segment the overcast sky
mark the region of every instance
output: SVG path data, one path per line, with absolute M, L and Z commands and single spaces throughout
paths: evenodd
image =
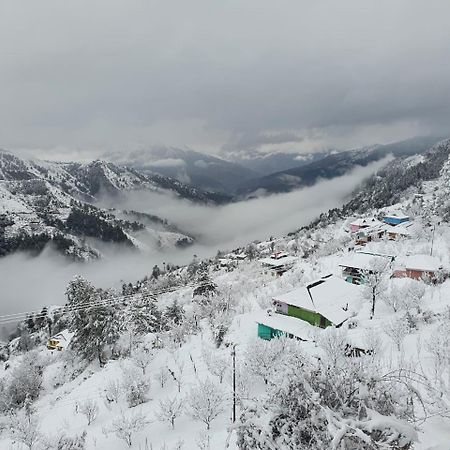
M 127 150 L 155 145 L 185 146 L 213 153 L 228 150 L 307 150 L 326 147 L 353 147 L 378 142 L 386 142 L 423 134 L 448 134 L 450 127 L 450 2 L 446 0 L 309 1 L 297 0 L 182 0 L 178 1 L 118 0 L 0 0 L 0 147 L 11 149 L 43 149 L 56 154 L 90 154 L 111 150 Z

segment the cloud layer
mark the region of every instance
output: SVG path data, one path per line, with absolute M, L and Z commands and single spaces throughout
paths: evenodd
M 164 2 L 153 0 L 100 0 L 21 2 L 5 0 L 0 7 L 0 124 L 1 146 L 90 150 L 120 149 L 152 144 L 185 145 L 216 153 L 221 148 L 272 146 L 307 150 L 325 146 L 344 146 L 399 139 L 425 133 L 447 133 L 450 116 L 450 29 L 448 22 L 450 2 L 437 0 L 432 3 L 415 0 L 383 0 L 372 2 L 327 0 L 319 2 L 283 0 L 276 2 L 265 0 L 203 0 Z

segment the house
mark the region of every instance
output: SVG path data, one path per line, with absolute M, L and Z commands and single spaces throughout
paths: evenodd
M 364 246 L 369 242 L 376 241 L 382 238 L 385 233 L 384 228 L 385 224 L 379 222 L 372 226 L 360 229 L 356 234 L 356 238 L 355 242 L 357 246 L 358 245 Z
M 237 253 L 233 252 L 226 255 L 225 254 L 225 258 L 233 260 L 242 260 L 240 261 L 247 259 L 247 254 L 242 252 L 243 253 Z
M 220 258 L 218 261 L 220 267 L 223 268 L 232 269 L 237 267 L 237 263 L 235 260 L 224 258 Z
M 375 218 L 371 217 L 373 218 L 360 218 L 355 220 L 349 224 L 350 230 L 353 233 L 357 232 L 363 229 L 372 227 L 377 226 L 381 224 L 381 222 Z
M 302 320 L 314 326 L 324 328 L 331 325 L 339 326 L 353 315 L 353 308 L 359 303 L 360 289 L 356 286 L 347 283 L 340 278 L 332 275 L 329 275 L 314 282 L 285 294 L 279 295 L 273 298 L 273 304 L 277 313 Z
M 294 263 L 299 259 L 293 256 L 289 256 L 289 254 L 285 252 L 278 252 L 273 254 L 269 257 L 265 258 L 259 260 L 263 267 L 265 267 L 271 270 L 277 274 L 280 275 L 288 270 L 293 267 Z
M 428 255 L 411 255 L 405 257 L 403 260 L 399 261 L 397 266 L 394 271 L 393 277 L 398 278 L 411 278 L 417 280 L 421 280 L 428 279 L 432 281 L 436 281 L 438 271 L 442 269 L 442 266 L 438 258 Z
M 268 311 L 267 314 L 262 314 L 256 318 L 258 326 L 258 337 L 265 340 L 270 340 L 276 337 L 284 336 L 304 341 L 310 340 L 311 338 L 314 327 L 307 322 L 294 317 L 278 314 L 272 311 Z
M 383 220 L 386 224 L 393 225 L 398 225 L 402 223 L 409 222 L 410 220 L 409 216 L 402 214 L 404 213 L 398 212 L 395 212 L 391 213 L 386 213 L 383 218 Z
M 342 269 L 342 274 L 346 282 L 353 284 L 360 284 L 364 283 L 364 277 L 374 272 L 375 271 L 374 266 L 376 266 L 383 269 L 388 267 L 391 262 L 395 260 L 395 256 L 368 252 L 358 251 L 347 254 L 340 262 L 339 265 Z
M 405 223 L 393 227 L 388 225 L 384 226 L 384 230 L 386 237 L 390 240 L 397 240 L 401 239 L 410 238 L 411 236 L 411 232 L 410 228 L 411 224 L 410 222 L 405 222 Z
M 47 347 L 50 350 L 56 350 L 61 351 L 66 348 L 69 344 L 74 334 L 66 329 L 55 335 L 48 340 Z

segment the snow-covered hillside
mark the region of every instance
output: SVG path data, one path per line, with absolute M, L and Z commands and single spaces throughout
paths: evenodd
M 320 217 L 317 223 L 290 235 L 256 243 L 208 261 L 193 261 L 188 267 L 156 269 L 144 280 L 123 286 L 122 292 L 99 290 L 83 279 L 75 279 L 67 289 L 68 307 L 23 316 L 24 321 L 3 351 L 0 400 L 3 421 L 0 448 L 109 449 L 271 449 L 349 449 L 448 450 L 450 439 L 450 277 L 450 225 L 447 218 L 449 161 L 433 177 L 423 161 L 409 162 L 404 170 L 425 174 L 420 182 L 412 183 L 381 207 L 370 207 L 370 198 L 379 203 L 384 193 L 376 197 L 373 181 L 369 182 L 348 206 Z M 329 310 L 340 308 L 345 320 L 323 328 L 276 311 L 272 299 L 302 288 L 311 295 L 311 313 L 321 313 L 313 290 L 331 274 L 345 284 L 345 267 L 352 267 L 349 260 L 360 254 L 370 255 L 368 268 L 361 269 L 365 283 L 354 287 L 354 302 L 340 306 L 336 290 L 321 290 L 329 300 Z M 275 252 L 287 252 L 296 257 L 296 263 L 279 277 L 258 260 Z M 46 349 L 49 326 L 52 336 L 69 327 L 75 334 L 70 344 L 60 352 Z M 280 336 L 268 341 L 258 338 L 258 325 L 274 319 L 291 338 Z M 394 227 L 382 222 L 383 218 L 391 216 L 405 222 Z M 387 189 L 393 186 L 388 174 L 375 179 Z M 365 219 L 371 226 L 351 231 L 358 219 Z M 362 213 L 355 203 L 358 198 L 366 205 Z M 399 226 L 408 231 L 392 238 Z M 292 320 L 303 326 L 291 329 Z M 12 318 L 0 317 L 0 322 L 7 323 Z M 382 267 L 375 259 L 383 258 Z
M 162 219 L 145 211 L 141 215 L 146 217 L 144 222 L 132 214 L 112 209 L 105 210 L 94 205 L 101 196 L 117 196 L 126 191 L 136 189 L 174 195 L 198 201 L 208 201 L 208 195 L 183 185 L 177 181 L 157 175 L 143 175 L 134 170 L 99 161 L 86 164 L 50 162 L 21 159 L 7 152 L 0 152 L 0 256 L 19 250 L 24 250 L 38 253 L 49 243 L 65 254 L 74 258 L 84 260 L 98 257 L 100 253 L 93 239 L 121 244 L 131 247 L 144 248 L 155 246 L 166 248 L 188 245 L 194 240 Z M 141 243 L 138 234 L 144 239 Z M 90 243 L 85 240 L 91 238 Z

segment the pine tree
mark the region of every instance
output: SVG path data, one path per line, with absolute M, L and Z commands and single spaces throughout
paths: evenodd
M 161 273 L 161 271 L 158 265 L 155 265 L 152 270 L 152 277 L 156 279 L 158 279 Z
M 178 303 L 177 299 L 175 299 L 173 303 L 167 307 L 164 316 L 165 320 L 170 324 L 175 324 L 177 325 L 181 323 L 185 315 L 183 307 Z
M 33 316 L 34 315 L 29 314 L 27 317 L 26 322 L 27 328 L 30 333 L 32 333 L 35 331 L 36 327 L 35 322 Z
M 81 277 L 78 277 L 69 283 L 66 293 L 68 300 L 68 306 L 78 308 L 71 311 L 70 316 L 70 328 L 75 334 L 71 343 L 71 347 L 79 354 L 89 361 L 92 361 L 97 358 L 100 364 L 103 365 L 102 354 L 106 347 L 114 344 L 118 339 L 120 335 L 120 327 L 123 322 L 116 311 L 117 305 L 109 305 L 106 303 L 99 303 L 107 297 L 107 293 L 97 289 L 88 281 Z
M 158 332 L 163 328 L 163 319 L 161 311 L 158 308 L 154 299 L 145 298 L 141 298 L 132 301 L 130 311 L 130 320 L 133 331 L 136 334 L 142 334 Z

